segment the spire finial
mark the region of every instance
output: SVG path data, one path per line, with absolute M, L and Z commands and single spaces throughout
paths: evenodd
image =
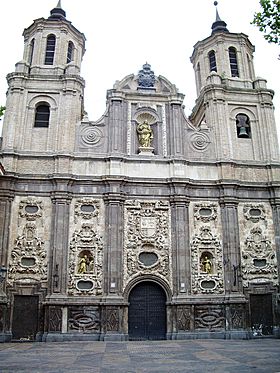
M 48 19 L 54 20 L 58 20 L 65 19 L 66 15 L 66 12 L 62 9 L 61 4 L 61 0 L 58 0 L 57 6 L 53 9 L 51 10 L 50 14 L 51 14 L 49 18 Z
M 212 25 L 212 34 L 216 32 L 229 32 L 227 28 L 226 29 L 227 24 L 223 21 L 221 19 L 219 15 L 217 5 L 218 5 L 218 1 L 214 1 L 214 5 L 216 8 L 216 20 Z

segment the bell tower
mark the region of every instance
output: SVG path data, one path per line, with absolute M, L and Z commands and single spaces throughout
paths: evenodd
M 35 20 L 32 25 L 25 29 L 23 33 L 24 39 L 24 46 L 23 59 L 15 65 L 15 71 L 7 76 L 8 86 L 5 120 L 3 126 L 3 144 L 2 148 L 4 157 L 6 152 L 10 156 L 14 153 L 61 153 L 66 154 L 74 151 L 75 130 L 76 124 L 81 118 L 83 102 L 84 81 L 80 75 L 81 64 L 85 49 L 85 37 L 66 18 L 66 14 L 59 1 L 56 7 L 50 11 L 50 15 L 47 19 L 41 18 Z
M 211 35 L 205 39 L 196 43 L 191 59 L 195 73 L 197 93 L 198 97 L 196 105 L 191 116 L 192 121 L 198 126 L 204 121 L 213 129 L 217 160 L 258 161 L 266 161 L 279 160 L 279 154 L 276 127 L 274 116 L 274 109 L 272 101 L 274 92 L 267 88 L 265 79 L 256 77 L 254 69 L 253 58 L 254 47 L 246 34 L 240 33 L 232 33 L 227 29 L 227 25 L 220 17 L 216 8 L 216 19 L 212 26 Z

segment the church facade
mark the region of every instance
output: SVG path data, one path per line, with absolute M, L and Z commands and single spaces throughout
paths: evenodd
M 24 30 L 24 55 L 13 72 L 7 75 L 8 87 L 1 153 L 4 172 L 0 177 L 0 244 L 1 272 L 7 274 L 0 285 L 0 341 L 27 340 L 50 341 L 77 340 L 117 340 L 219 338 L 248 338 L 265 335 L 279 337 L 280 160 L 273 108 L 273 91 L 267 88 L 265 79 L 255 77 L 253 61 L 254 48 L 245 33 L 230 33 L 217 13 L 210 36 L 196 44 L 191 59 L 195 74 L 198 99 L 190 117 L 184 116 L 183 96 L 172 83 L 162 76 L 156 76 L 148 63 L 144 64 L 137 75 L 131 74 L 116 83 L 107 93 L 107 110 L 97 122 L 89 121 L 83 105 L 84 80 L 80 75 L 81 62 L 85 49 L 85 36 L 68 21 L 59 1 L 48 19 L 40 18 Z

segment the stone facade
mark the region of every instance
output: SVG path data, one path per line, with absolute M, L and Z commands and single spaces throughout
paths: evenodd
M 216 31 L 214 22 L 212 35 L 196 44 L 191 59 L 195 70 L 198 98 L 190 118 L 186 118 L 183 108 L 183 95 L 164 77 L 156 75 L 146 63 L 137 75 L 132 74 L 117 82 L 107 94 L 108 106 L 103 118 L 95 122 L 89 120 L 83 106 L 84 81 L 80 75 L 81 60 L 85 49 L 85 38 L 65 17 L 65 13 L 58 4 L 48 19 L 38 18 L 24 33 L 25 43 L 23 60 L 16 64 L 16 71 L 8 75 L 8 91 L 0 161 L 6 171 L 0 175 L 1 194 L 0 199 L 0 263 L 8 269 L 7 276 L 0 289 L 0 340 L 25 338 L 49 341 L 79 339 L 105 340 L 134 338 L 134 328 L 143 328 L 142 339 L 158 337 L 157 331 L 148 328 L 158 316 L 162 320 L 164 338 L 245 338 L 265 334 L 279 336 L 279 307 L 280 163 L 272 100 L 273 92 L 267 88 L 263 79 L 255 77 L 252 59 L 254 49 L 246 35 L 229 33 L 225 27 Z M 46 127 L 34 126 L 39 105 L 50 108 Z M 52 64 L 44 63 L 50 35 L 55 38 L 55 51 Z M 227 53 L 234 50 L 239 76 L 232 76 L 232 64 Z M 29 304 L 36 315 L 28 325 L 24 313 Z M 131 313 L 132 303 L 138 301 L 142 303 L 135 315 Z M 215 65 L 208 58 L 215 52 Z M 164 297 L 164 305 L 159 306 L 159 297 Z M 17 316 L 22 311 L 21 325 L 17 321 Z M 145 320 L 139 326 L 136 320 Z

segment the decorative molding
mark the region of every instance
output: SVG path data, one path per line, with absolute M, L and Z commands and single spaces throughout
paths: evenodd
M 82 223 L 81 228 L 74 231 L 70 244 L 69 261 L 69 274 L 68 291 L 70 295 L 77 295 L 81 294 L 86 295 L 98 295 L 102 293 L 103 268 L 102 269 L 103 259 L 103 243 L 101 238 L 94 228 L 91 223 Z
M 36 224 L 33 222 L 27 222 L 23 228 L 22 234 L 17 237 L 10 256 L 8 276 L 8 284 L 12 285 L 13 281 L 21 279 L 30 279 L 40 281 L 47 281 L 47 254 L 44 245 L 44 241 L 38 236 Z
M 79 220 L 83 220 L 90 221 L 94 218 L 99 216 L 100 210 L 100 203 L 98 200 L 91 198 L 84 198 L 76 200 L 74 210 L 74 219 L 76 224 Z
M 247 220 L 254 222 L 252 223 L 257 223 L 261 221 L 264 221 L 265 223 L 266 216 L 265 209 L 263 204 L 245 204 L 243 208 L 243 212 L 244 216 Z
M 171 261 L 170 238 L 170 207 L 168 202 L 162 201 L 149 201 L 129 200 L 125 202 L 124 228 L 125 226 L 124 237 L 124 270 L 123 274 L 124 278 L 124 289 L 130 280 L 138 276 L 151 274 L 160 277 L 169 283 L 171 289 Z
M 224 312 L 223 308 L 222 308 L 218 306 L 196 306 L 195 309 L 195 329 L 208 329 L 209 331 L 217 329 L 224 329 L 225 325 L 225 321 Z
M 256 283 L 271 282 L 275 285 L 279 285 L 278 284 L 277 262 L 275 249 L 270 239 L 263 233 L 263 229 L 257 225 L 256 227 L 252 228 L 247 236 L 241 249 L 242 273 L 243 286 L 248 287 L 250 283 Z
M 217 234 L 213 233 L 213 229 L 207 225 L 200 226 L 199 232 L 194 234 L 190 244 L 192 265 L 191 264 L 192 272 L 192 284 L 191 288 L 194 295 L 200 293 L 204 294 L 223 293 L 224 291 L 223 255 L 222 252 L 222 243 L 220 238 Z
M 206 151 L 209 146 L 211 142 L 211 141 L 207 133 L 203 132 L 199 131 L 201 132 L 196 132 L 191 135 L 190 136 L 190 144 L 193 149 L 197 151 L 203 152 Z
M 94 306 L 74 306 L 68 308 L 68 331 L 75 331 L 85 333 L 95 333 L 100 331 L 100 312 L 98 307 Z
M 19 212 L 18 214 L 20 218 L 24 218 L 28 221 L 35 221 L 40 218 L 42 217 L 43 211 L 43 206 L 42 201 L 39 201 L 35 199 L 29 197 L 29 198 L 19 201 Z
M 104 134 L 103 131 L 96 126 L 89 125 L 82 128 L 80 134 L 82 143 L 86 145 L 93 146 L 100 145 L 101 140 L 104 138 Z
M 202 202 L 203 203 L 198 203 L 194 205 L 194 215 L 193 213 L 194 219 L 194 223 L 196 224 L 197 222 L 208 223 L 212 221 L 213 222 L 217 222 L 217 205 L 216 203 Z
M 190 330 L 191 309 L 191 307 L 189 306 L 178 306 L 177 309 L 177 330 L 180 331 L 186 331 Z

